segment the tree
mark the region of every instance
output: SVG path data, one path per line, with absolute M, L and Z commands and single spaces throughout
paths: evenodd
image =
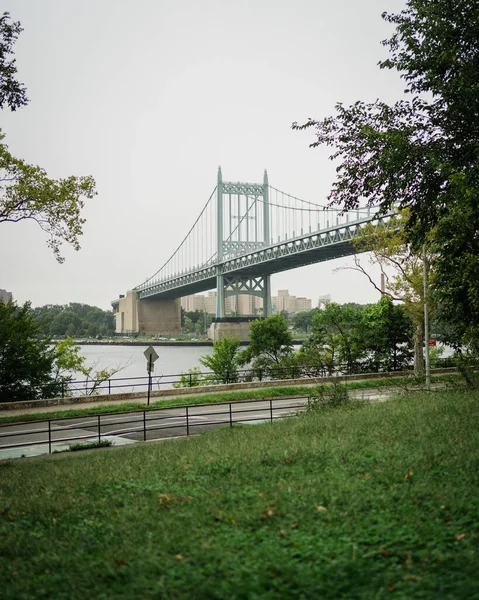
M 300 362 L 306 366 L 326 369 L 331 375 L 338 367 L 350 373 L 360 370 L 359 362 L 365 355 L 366 351 L 363 343 L 362 308 L 334 303 L 330 303 L 323 309 L 318 309 L 313 316 L 312 330 L 309 339 L 302 347 L 300 353 Z
M 65 242 L 69 244 L 76 250 L 81 249 L 78 239 L 83 233 L 82 227 L 86 220 L 81 217 L 81 211 L 84 207 L 84 198 L 92 199 L 95 194 L 95 181 L 91 176 L 79 177 L 71 176 L 65 179 L 54 180 L 49 178 L 44 170 L 37 166 L 33 166 L 12 156 L 3 140 L 5 136 L 0 133 L 0 223 L 15 223 L 25 220 L 33 220 L 50 236 L 47 244 L 52 250 L 59 264 L 65 261 L 60 252 L 61 245 Z
M 16 62 L 14 58 L 9 59 L 9 55 L 13 55 L 13 46 L 23 30 L 18 22 L 9 23 L 10 16 L 8 12 L 4 12 L 0 20 L 0 109 L 4 108 L 6 103 L 12 111 L 28 103 L 25 86 L 17 81 L 15 77 L 17 73 Z
M 377 304 L 364 306 L 353 304 L 340 305 L 332 303 L 315 313 L 310 337 L 302 346 L 298 354 L 298 362 L 312 374 L 332 374 L 337 371 L 352 373 L 368 371 L 372 372 L 398 370 L 408 365 L 411 357 L 411 321 L 403 306 L 395 305 L 389 297 L 385 296 Z
M 67 305 L 47 305 L 34 308 L 33 311 L 35 318 L 42 326 L 44 332 L 51 336 L 59 336 L 82 337 L 86 332 L 91 336 L 99 334 L 104 335 L 113 334 L 115 330 L 115 324 L 114 315 L 111 310 L 107 311 L 101 309 L 97 307 L 79 303 L 71 303 Z
M 276 366 L 281 366 L 282 361 L 286 360 L 293 352 L 293 344 L 292 335 L 288 328 L 288 322 L 282 315 L 276 315 L 263 319 L 250 322 L 250 345 L 239 354 L 239 363 L 243 365 L 251 362 L 254 369 L 266 369 Z
M 413 333 L 413 323 L 404 306 L 394 304 L 389 296 L 385 295 L 376 304 L 365 307 L 362 317 L 364 326 L 364 343 L 367 350 L 367 356 L 364 366 L 365 370 L 374 372 L 385 371 L 385 372 L 402 370 L 410 364 Z
M 98 363 L 88 366 L 85 357 L 80 356 L 80 347 L 69 336 L 65 339 L 56 343 L 55 356 L 53 371 L 55 381 L 59 383 L 61 387 L 62 394 L 64 395 L 75 390 L 69 390 L 69 385 L 73 380 L 73 374 L 82 374 L 86 379 L 86 395 L 93 395 L 97 393 L 98 388 L 107 380 L 127 366 L 127 364 L 119 365 L 104 369 L 97 369 Z
M 230 337 L 226 336 L 218 341 L 214 341 L 212 354 L 204 356 L 199 359 L 201 364 L 210 369 L 215 375 L 216 382 L 227 383 L 233 383 L 238 381 L 238 358 L 237 353 L 240 341 L 238 337 Z
M 296 331 L 302 331 L 307 334 L 312 325 L 312 320 L 315 313 L 318 309 L 317 308 L 307 311 L 302 311 L 295 314 L 293 318 L 293 326 Z
M 97 369 L 97 364 L 88 366 L 84 357 L 79 354 L 80 348 L 71 338 L 55 343 L 44 332 L 42 326 L 36 319 L 29 303 L 19 306 L 11 300 L 8 304 L 0 303 L 0 402 L 20 401 L 55 397 L 69 393 L 69 385 L 75 375 L 81 374 L 90 381 L 87 387 L 89 395 L 96 393 L 99 386 L 127 365 L 120 365 L 105 369 Z
M 378 291 L 386 295 L 392 300 L 402 302 L 404 308 L 412 323 L 414 344 L 414 370 L 417 377 L 423 376 L 424 370 L 424 271 L 423 252 L 418 253 L 407 241 L 406 223 L 410 212 L 406 209 L 395 215 L 388 221 L 377 226 L 368 224 L 354 241 L 353 245 L 358 252 L 370 251 L 369 263 L 380 266 L 384 282 L 384 289 L 379 288 L 362 264 L 358 255 L 354 257 L 355 267 L 347 267 L 360 272 L 364 274 Z M 428 314 L 432 318 L 434 310 L 433 298 L 428 294 Z M 426 261 L 430 262 L 429 254 Z
M 55 377 L 54 370 L 56 355 L 55 347 L 50 344 L 50 340 L 42 334 L 40 326 L 34 319 L 29 302 L 20 307 L 11 301 L 6 304 L 0 302 L 0 402 L 20 401 L 57 396 L 61 389 L 61 383 Z
M 65 242 L 69 244 L 76 250 L 81 249 L 78 239 L 83 233 L 82 227 L 86 220 L 81 217 L 81 212 L 84 207 L 84 198 L 91 199 L 96 195 L 94 179 L 90 176 L 72 177 L 56 180 L 49 178 L 42 168 L 28 164 L 24 161 L 11 155 L 4 141 L 5 136 L 0 131 L 0 223 L 17 223 L 24 220 L 33 220 L 49 237 L 47 244 L 52 250 L 56 259 L 60 263 L 65 262 L 60 252 L 61 245 Z M 13 45 L 22 30 L 19 23 L 9 23 L 9 13 L 4 13 L 0 20 L 0 110 L 6 104 L 13 110 L 28 103 L 25 87 L 15 80 L 16 70 L 15 59 L 8 60 L 8 55 L 13 53 Z
M 382 69 L 396 69 L 405 82 L 411 100 L 402 100 L 391 106 L 379 101 L 369 104 L 359 101 L 347 108 L 338 103 L 335 116 L 318 121 L 310 119 L 303 125 L 293 124 L 294 129 L 315 128 L 316 139 L 310 146 L 326 145 L 335 148 L 330 158 L 338 162 L 337 177 L 330 195 L 330 201 L 348 210 L 356 208 L 363 199 L 370 205 L 378 205 L 384 214 L 394 208 L 409 208 L 407 239 L 417 251 L 427 242 L 431 251 L 435 276 L 433 284 L 438 301 L 450 310 L 457 325 L 455 342 L 459 346 L 465 339 L 479 347 L 479 296 L 477 275 L 479 248 L 479 205 L 477 201 L 479 184 L 479 39 L 477 32 L 479 4 L 470 0 L 407 0 L 405 9 L 398 14 L 383 14 L 383 18 L 397 27 L 391 39 L 382 42 L 390 51 L 390 57 L 379 64 Z

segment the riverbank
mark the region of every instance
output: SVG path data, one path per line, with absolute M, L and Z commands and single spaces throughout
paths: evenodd
M 132 340 L 122 339 L 116 340 L 100 339 L 102 340 L 92 339 L 73 339 L 74 342 L 79 345 L 94 345 L 127 346 L 142 346 L 146 347 L 151 346 L 175 346 L 208 347 L 213 347 L 213 340 L 200 340 L 196 341 L 192 340 L 156 340 L 152 339 Z M 293 340 L 293 345 L 301 345 L 304 340 Z M 239 345 L 244 346 L 249 345 L 249 341 L 240 341 Z

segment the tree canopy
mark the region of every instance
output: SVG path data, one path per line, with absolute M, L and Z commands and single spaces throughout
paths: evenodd
M 405 92 L 411 95 L 411 100 L 401 100 L 391 106 L 379 101 L 368 103 L 360 101 L 348 107 L 338 104 L 335 115 L 321 120 L 310 119 L 302 125 L 293 124 L 294 129 L 314 128 L 316 139 L 310 146 L 327 145 L 334 149 L 330 159 L 338 162 L 337 175 L 329 199 L 347 210 L 355 208 L 362 202 L 379 206 L 383 214 L 395 208 L 408 208 L 407 239 L 417 248 L 427 243 L 433 256 L 435 275 L 433 283 L 438 300 L 456 321 L 456 339 L 448 340 L 457 345 L 469 342 L 479 346 L 479 294 L 477 274 L 479 270 L 479 38 L 477 31 L 479 4 L 472 0 L 407 0 L 405 9 L 398 14 L 383 13 L 384 19 L 397 27 L 395 33 L 382 43 L 389 49 L 389 57 L 380 63 L 380 69 L 396 69 L 405 83 Z
M 81 214 L 86 199 L 91 199 L 96 195 L 94 179 L 90 176 L 71 176 L 56 180 L 48 177 L 44 169 L 26 162 L 13 156 L 4 141 L 5 136 L 0 130 L 0 223 L 17 223 L 24 220 L 35 221 L 49 237 L 47 244 L 52 250 L 57 261 L 64 262 L 60 248 L 65 241 L 76 250 L 80 249 L 79 238 L 82 234 L 85 221 Z M 13 46 L 22 30 L 19 22 L 10 22 L 9 13 L 4 13 L 0 20 L 0 110 L 6 105 L 12 110 L 27 105 L 26 88 L 15 79 L 17 72 L 15 59 L 8 59 L 13 53 Z
M 82 337 L 87 336 L 91 337 L 100 335 L 102 336 L 114 334 L 115 328 L 115 320 L 113 311 L 106 311 L 94 306 L 78 303 L 70 303 L 67 305 L 46 305 L 34 308 L 33 313 L 36 321 L 42 326 L 42 330 L 48 335 L 56 337 L 61 336 Z
M 26 89 L 23 83 L 18 82 L 16 78 L 17 73 L 16 60 L 8 55 L 13 55 L 13 47 L 20 34 L 23 30 L 19 22 L 10 22 L 10 16 L 8 12 L 4 12 L 0 19 L 0 110 L 6 105 L 13 111 L 22 106 L 26 105 L 28 101 L 26 94 Z
M 315 309 L 310 337 L 302 346 L 298 354 L 298 364 L 306 367 L 313 372 L 317 370 L 321 373 L 326 372 L 332 374 L 338 371 L 352 373 L 400 370 L 408 366 L 410 362 L 413 332 L 411 320 L 403 306 L 394 304 L 389 296 L 383 296 L 376 304 L 361 306 L 363 305 L 330 303 L 323 309 Z
M 239 355 L 239 362 L 244 365 L 254 360 L 253 367 L 261 368 L 281 363 L 285 356 L 291 354 L 293 345 L 292 335 L 288 328 L 288 321 L 281 315 L 275 315 L 267 318 L 252 321 L 249 326 L 250 334 L 250 343 Z
M 29 302 L 20 307 L 11 301 L 5 304 L 0 301 L 0 402 L 4 402 L 52 397 L 58 394 L 61 384 L 54 374 L 56 354 L 55 346 L 51 345 L 49 339 L 42 334 L 41 327 L 34 319 Z

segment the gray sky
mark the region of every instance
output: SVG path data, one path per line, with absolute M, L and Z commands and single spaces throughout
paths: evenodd
M 26 84 L 31 104 L 13 114 L 5 110 L 0 115 L 0 124 L 12 154 L 44 168 L 52 178 L 91 174 L 97 182 L 98 196 L 88 202 L 84 215 L 87 219 L 79 253 L 64 246 L 65 264 L 58 265 L 46 244 L 46 237 L 34 223 L 2 224 L 0 232 L 0 287 L 12 292 L 17 301 L 31 300 L 33 305 L 83 302 L 109 309 L 111 300 L 148 278 L 168 259 L 195 220 L 215 187 L 218 164 L 225 180 L 261 182 L 264 168 L 268 169 L 270 185 L 311 202 L 324 203 L 336 173 L 325 149 L 309 149 L 314 132 L 292 132 L 291 122 L 330 116 L 336 102 L 351 103 L 357 100 L 393 102 L 402 96 L 403 85 L 396 73 L 379 70 L 376 63 L 387 55 L 380 42 L 394 31 L 381 18 L 381 11 L 400 12 L 405 0 L 42 0 L 0 1 L 0 11 L 9 11 L 13 20 L 20 20 L 24 29 L 15 48 L 20 81 Z M 353 262 L 344 258 L 272 276 L 272 290 L 289 289 L 291 294 L 317 299 L 318 294 L 330 293 L 334 301 L 376 302 L 378 295 L 364 277 L 349 270 L 333 274 L 333 269 Z

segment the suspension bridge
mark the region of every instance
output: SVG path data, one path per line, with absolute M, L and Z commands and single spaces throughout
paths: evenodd
M 356 253 L 351 241 L 358 236 L 367 223 L 378 224 L 387 216 L 380 216 L 375 208 L 367 207 L 341 214 L 341 210 L 305 201 L 270 186 L 266 170 L 262 183 L 224 182 L 219 167 L 216 186 L 195 222 L 175 251 L 157 272 L 112 303 L 117 315 L 117 333 L 177 334 L 180 330 L 180 297 L 217 288 L 215 324 L 225 332 L 244 334 L 244 328 L 225 317 L 225 296 L 237 294 L 246 294 L 263 297 L 263 316 L 271 315 L 271 295 L 270 278 L 272 274 L 307 265 L 350 255 Z

